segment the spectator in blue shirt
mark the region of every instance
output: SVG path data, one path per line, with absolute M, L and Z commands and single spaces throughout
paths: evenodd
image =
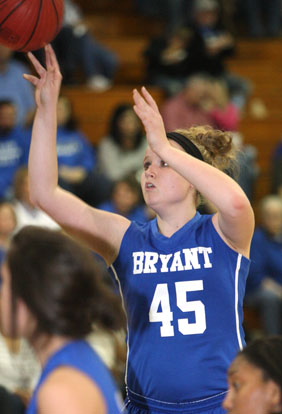
M 30 138 L 26 131 L 16 125 L 16 121 L 17 107 L 11 100 L 0 100 L 0 198 L 10 198 L 12 195 L 12 188 L 14 176 L 18 168 L 27 164 Z
M 2 45 L 0 45 L 0 100 L 9 100 L 14 102 L 17 107 L 16 124 L 20 126 L 25 126 L 31 123 L 33 118 L 35 105 L 34 98 L 34 93 L 32 87 L 23 79 L 22 75 L 25 71 L 29 72 L 28 67 L 18 60 L 13 58 L 13 51 Z
M 142 223 L 147 222 L 150 218 L 150 212 L 143 202 L 140 191 L 140 186 L 137 180 L 134 175 L 130 175 L 125 178 L 116 181 L 114 185 L 111 198 L 100 205 L 99 208 L 103 210 L 122 215 L 132 221 L 136 221 Z
M 96 171 L 96 150 L 84 134 L 80 131 L 73 114 L 71 103 L 67 97 L 61 96 L 58 101 L 57 112 L 58 125 L 57 136 L 57 150 L 59 174 L 59 182 L 62 187 L 75 194 L 90 204 L 94 206 L 109 198 L 112 185 L 110 181 Z
M 261 315 L 263 329 L 265 334 L 282 334 L 282 201 L 281 197 L 274 195 L 269 195 L 262 199 L 260 204 L 261 226 L 256 228 L 252 241 L 250 254 L 251 264 L 247 284 L 245 302 L 248 305 L 258 307 Z

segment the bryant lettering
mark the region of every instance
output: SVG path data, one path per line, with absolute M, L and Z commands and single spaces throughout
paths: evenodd
M 188 248 L 167 255 L 149 251 L 140 251 L 132 253 L 133 261 L 133 274 L 155 273 L 159 272 L 163 273 L 168 272 L 175 272 L 179 271 L 206 268 L 212 268 L 211 257 L 212 251 L 211 247 L 196 247 L 194 248 Z

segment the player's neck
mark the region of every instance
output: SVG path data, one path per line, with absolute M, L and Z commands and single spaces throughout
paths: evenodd
M 72 339 L 62 336 L 48 336 L 42 335 L 41 337 L 37 339 L 35 344 L 32 345 L 42 367 L 43 366 L 47 363 L 47 362 L 50 357 L 54 354 L 61 348 L 68 343 Z
M 194 217 L 196 213 L 196 209 L 193 209 L 188 212 L 184 212 L 186 213 L 182 215 L 177 215 L 173 211 L 171 215 L 162 216 L 158 215 L 157 220 L 159 232 L 163 235 L 167 237 L 170 237 L 181 228 L 189 221 Z

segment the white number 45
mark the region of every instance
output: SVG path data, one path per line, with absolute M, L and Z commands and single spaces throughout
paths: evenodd
M 205 307 L 202 301 L 187 301 L 187 292 L 203 290 L 203 280 L 199 280 L 193 281 L 176 282 L 175 285 L 177 304 L 178 308 L 183 312 L 195 312 L 195 322 L 191 323 L 189 322 L 188 318 L 178 319 L 178 331 L 184 335 L 201 334 L 206 330 L 206 324 Z M 150 322 L 161 322 L 160 333 L 162 337 L 174 336 L 174 328 L 171 323 L 173 320 L 173 312 L 171 312 L 169 297 L 168 286 L 167 284 L 157 284 L 149 313 L 149 318 Z M 161 310 L 157 311 L 161 306 Z

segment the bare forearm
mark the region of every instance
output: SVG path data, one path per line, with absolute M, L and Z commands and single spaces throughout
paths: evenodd
M 171 146 L 165 146 L 164 150 L 160 152 L 159 156 L 170 165 L 169 166 L 180 174 L 188 181 L 221 212 L 225 212 L 230 215 L 236 214 L 236 211 L 241 208 L 246 206 L 248 208 L 249 203 L 243 191 L 237 183 L 226 174 L 206 163 L 198 160 L 192 156 Z
M 42 200 L 50 195 L 57 185 L 58 177 L 57 157 L 56 146 L 56 104 L 54 107 L 46 108 L 37 108 L 32 131 L 32 137 L 29 158 L 29 172 L 30 194 L 32 200 L 36 205 L 41 204 Z

